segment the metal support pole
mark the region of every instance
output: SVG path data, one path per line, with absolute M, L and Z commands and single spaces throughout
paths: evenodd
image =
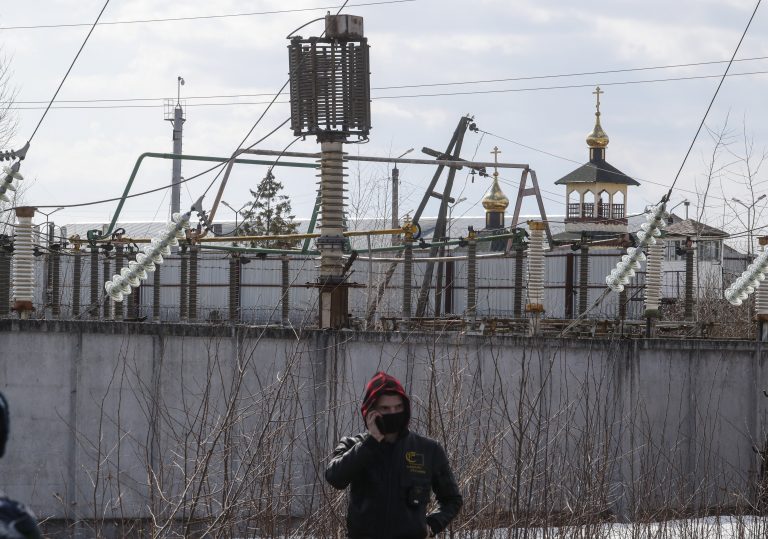
M 60 265 L 61 255 L 60 250 L 60 246 L 50 247 L 49 255 L 52 259 L 51 268 L 51 306 L 53 318 L 60 318 L 61 313 L 60 302 L 61 298 Z
M 189 272 L 188 316 L 189 321 L 196 321 L 198 317 L 198 273 L 199 251 L 199 245 L 190 245 Z
M 579 315 L 585 313 L 588 307 L 588 296 L 589 274 L 589 248 L 586 246 L 582 246 L 580 253 L 579 278 Z
M 154 322 L 160 322 L 161 316 L 161 265 L 157 264 L 153 273 L 153 299 L 152 314 Z
M 240 270 L 241 266 L 239 254 L 233 253 L 229 260 L 229 282 L 228 291 L 229 321 L 235 323 L 239 321 L 240 317 Z
M 185 121 L 183 110 L 179 102 L 174 109 L 173 128 L 173 153 L 176 155 L 182 155 L 183 125 Z M 171 210 L 171 214 L 180 212 L 180 199 L 181 165 L 181 159 L 174 159 L 172 166 Z
M 392 208 L 391 225 L 393 229 L 399 227 L 399 170 L 396 165 L 392 170 Z M 400 240 L 398 234 L 393 234 L 391 238 L 391 245 L 398 245 Z
M 686 252 L 685 275 L 686 275 L 684 309 L 684 314 L 685 320 L 690 321 L 694 320 L 694 311 L 693 307 L 694 303 L 694 257 L 695 253 L 693 247 L 687 247 Z
M 102 268 L 102 282 L 105 283 L 111 279 L 111 267 L 110 260 L 105 252 L 104 258 L 102 262 L 103 267 Z M 111 299 L 105 294 L 104 298 L 103 307 L 103 317 L 106 321 L 111 318 Z
M 319 282 L 320 286 L 319 317 L 319 327 L 324 328 L 338 328 L 347 326 L 347 288 L 344 283 L 342 254 L 345 241 L 343 234 L 344 202 L 344 164 L 343 143 L 339 141 L 322 141 L 321 146 L 320 173 L 321 215 L 320 237 L 315 241 L 320 253 L 320 263 Z
M 118 242 L 115 246 L 115 274 L 119 275 L 124 266 L 124 245 Z M 115 320 L 123 320 L 125 311 L 124 301 L 117 302 L 107 299 L 107 301 L 112 303 L 113 314 Z
M 98 319 L 99 307 L 98 303 L 99 283 L 99 264 L 98 247 L 92 245 L 90 253 L 90 304 L 90 317 L 93 319 Z
M 467 252 L 467 314 L 471 327 L 474 329 L 476 325 L 477 311 L 477 295 L 476 291 L 477 273 L 477 249 L 476 234 L 474 230 L 470 227 L 467 238 L 468 243 Z
M 0 317 L 5 317 L 9 316 L 10 312 L 11 269 L 11 254 L 4 248 L 0 246 Z
M 188 267 L 189 257 L 187 249 L 187 245 L 181 245 L 179 254 L 180 258 L 180 290 L 179 302 L 180 321 L 188 321 Z
M 406 232 L 404 239 L 403 266 L 402 311 L 402 317 L 406 323 L 410 321 L 411 317 L 412 295 L 413 271 L 413 250 L 412 246 L 413 240 L 412 234 Z
M 284 326 L 290 326 L 290 321 L 289 317 L 290 309 L 290 283 L 289 266 L 290 258 L 286 255 L 281 255 L 281 306 L 282 310 L 281 323 Z
M 73 253 L 73 270 L 72 309 L 72 314 L 73 318 L 79 318 L 81 306 L 81 285 L 82 263 L 82 253 L 79 248 L 76 248 Z

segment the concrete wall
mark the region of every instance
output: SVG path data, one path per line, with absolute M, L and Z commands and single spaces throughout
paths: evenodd
M 545 340 L 471 335 L 294 331 L 244 327 L 1 320 L 0 325 L 0 388 L 10 401 L 13 424 L 7 455 L 0 463 L 0 490 L 29 503 L 40 516 L 72 520 L 145 518 L 152 514 L 169 519 L 219 514 L 231 499 L 245 500 L 277 491 L 290 501 L 274 509 L 301 517 L 321 511 L 328 488 L 321 479 L 324 462 L 339 436 L 361 430 L 358 403 L 365 381 L 378 369 L 386 370 L 403 379 L 413 397 L 414 429 L 441 440 L 448 449 L 467 498 L 466 513 L 509 508 L 512 498 L 528 500 L 531 512 L 546 502 L 556 510 L 592 504 L 626 517 L 650 507 L 691 507 L 732 506 L 753 499 L 760 464 L 752 446 L 763 447 L 766 431 L 766 356 L 756 343 L 739 341 Z M 204 502 L 193 508 L 187 501 L 199 487 Z

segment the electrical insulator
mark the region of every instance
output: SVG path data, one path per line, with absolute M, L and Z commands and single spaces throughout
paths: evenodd
M 3 169 L 4 176 L 0 184 L 0 200 L 6 202 L 10 202 L 10 199 L 6 193 L 8 190 L 15 191 L 16 187 L 12 184 L 14 180 L 19 181 L 23 180 L 23 176 L 18 172 L 20 167 L 20 162 L 16 161 L 11 167 L 5 166 Z
M 661 296 L 662 270 L 662 263 L 664 252 L 664 244 L 658 241 L 655 245 L 649 246 L 649 250 L 647 260 L 645 290 L 645 317 L 658 316 Z
M 734 282 L 734 283 L 725 290 L 724 297 L 733 305 L 738 306 L 742 304 L 744 300 L 757 289 L 766 276 L 765 274 L 768 269 L 768 251 L 764 250 L 760 254 Z
M 621 260 L 606 278 L 606 283 L 609 288 L 617 292 L 622 292 L 636 272 L 641 266 L 640 262 L 645 261 L 645 256 L 642 251 L 645 248 L 658 244 L 664 244 L 656 239 L 661 237 L 666 224 L 665 202 L 663 202 L 657 206 L 650 208 L 646 216 L 646 222 L 641 225 L 641 230 L 636 234 L 640 244 L 635 248 L 629 248 Z
M 35 275 L 32 221 L 33 211 L 27 216 L 18 215 L 20 210 L 17 210 L 18 222 L 15 230 L 14 249 L 12 263 L 13 295 L 15 302 L 23 302 L 32 303 L 34 296 L 34 287 Z
M 105 289 L 107 293 L 114 301 L 119 302 L 132 292 L 132 288 L 136 288 L 148 277 L 147 273 L 155 271 L 155 264 L 163 264 L 163 256 L 170 256 L 170 245 L 178 245 L 178 239 L 185 237 L 184 230 L 189 227 L 189 220 L 191 216 L 191 211 L 182 215 L 177 213 L 173 215 L 172 222 L 167 225 L 165 233 L 160 237 L 153 238 L 149 244 L 143 248 L 144 253 L 138 253 L 135 260 L 129 262 L 128 266 L 123 268 L 119 275 L 114 275 L 111 281 L 105 282 Z
M 529 221 L 530 236 L 528 243 L 528 303 L 526 306 L 526 312 L 544 312 L 544 254 L 543 247 L 545 226 L 543 222 L 535 221 Z

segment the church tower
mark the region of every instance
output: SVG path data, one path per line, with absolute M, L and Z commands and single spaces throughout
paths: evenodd
M 626 215 L 628 186 L 639 186 L 638 182 L 611 165 L 606 160 L 606 149 L 609 143 L 609 137 L 601 126 L 600 97 L 603 93 L 598 86 L 593 93 L 596 97 L 595 126 L 586 139 L 589 150 L 589 162 L 556 181 L 555 185 L 566 185 L 566 206 L 565 233 L 558 234 L 555 240 L 569 241 L 585 235 L 593 239 L 605 238 L 628 232 Z

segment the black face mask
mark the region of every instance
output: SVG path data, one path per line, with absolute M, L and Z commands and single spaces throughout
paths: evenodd
M 408 415 L 406 411 L 401 412 L 381 415 L 375 419 L 377 427 L 382 434 L 391 434 L 398 433 L 404 430 L 408 421 Z

